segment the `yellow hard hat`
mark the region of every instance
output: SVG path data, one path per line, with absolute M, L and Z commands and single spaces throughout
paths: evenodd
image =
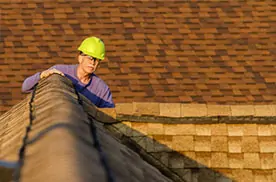
M 105 46 L 103 42 L 103 41 L 96 37 L 89 37 L 82 41 L 81 45 L 77 49 L 87 55 L 97 58 L 101 60 L 103 60 L 105 56 Z

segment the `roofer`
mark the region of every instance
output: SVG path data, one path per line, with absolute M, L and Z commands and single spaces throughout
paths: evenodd
M 39 80 L 47 77 L 55 73 L 68 77 L 73 83 L 77 91 L 85 96 L 95 105 L 100 108 L 111 108 L 115 107 L 110 90 L 106 83 L 104 81 L 94 74 L 100 62 L 104 59 L 105 55 L 105 47 L 103 42 L 99 38 L 95 37 L 89 37 L 84 40 L 78 48 L 79 53 L 78 58 L 79 64 L 71 65 L 56 65 L 44 71 L 35 74 L 25 79 L 22 86 L 22 92 L 31 92 L 36 84 Z

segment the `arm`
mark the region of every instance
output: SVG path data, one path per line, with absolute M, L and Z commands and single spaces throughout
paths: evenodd
M 114 101 L 113 103 L 112 95 L 109 88 L 108 88 L 104 94 L 105 95 L 101 98 L 100 103 L 98 106 L 100 108 L 114 108 L 115 106 Z
M 40 72 L 37 73 L 25 79 L 22 85 L 22 92 L 23 92 L 27 93 L 32 91 L 34 86 L 35 86 L 36 82 L 37 84 L 40 79 Z
M 36 85 L 34 84 L 37 84 L 40 79 L 46 78 L 51 75 L 55 73 L 59 74 L 63 76 L 64 76 L 64 74 L 58 70 L 56 70 L 54 66 L 52 67 L 51 68 L 40 73 L 40 72 L 37 73 L 32 76 L 31 76 L 24 80 L 24 81 L 22 85 L 22 92 L 23 92 L 27 93 L 32 91 L 34 86 Z

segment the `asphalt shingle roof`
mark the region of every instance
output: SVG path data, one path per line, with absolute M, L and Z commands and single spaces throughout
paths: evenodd
M 29 96 L 0 117 L 0 180 L 2 181 L 7 177 L 11 178 L 11 172 L 1 166 L 3 162 L 14 164 L 20 164 L 14 170 L 14 176 L 23 182 L 42 181 L 71 181 L 75 182 L 82 181 L 146 181 L 153 182 L 157 181 L 168 182 L 172 182 L 153 166 L 146 162 L 136 153 L 121 143 L 111 135 L 100 122 L 101 118 L 90 120 L 88 114 L 85 110 L 93 108 L 90 112 L 94 113 L 98 112 L 95 107 L 85 108 L 86 104 L 80 104 L 77 99 L 87 102 L 77 95 L 70 80 L 60 76 L 54 75 L 41 81 L 37 87 L 35 94 L 30 97 Z
M 20 92 L 20 87 L 24 78 L 53 65 L 63 63 L 69 64 L 76 63 L 77 48 L 83 39 L 92 35 L 102 38 L 106 45 L 107 57 L 97 72 L 99 76 L 105 80 L 112 90 L 115 103 L 136 101 L 151 102 L 211 103 L 218 104 L 264 104 L 275 103 L 276 99 L 275 74 L 276 60 L 275 44 L 276 30 L 276 1 L 232 1 L 228 0 L 193 1 L 172 0 L 167 2 L 138 0 L 132 1 L 92 1 L 83 0 L 77 1 L 55 0 L 39 1 L 34 0 L 18 1 L 1 0 L 0 4 L 1 8 L 0 49 L 0 78 L 1 112 L 5 111 L 24 97 Z

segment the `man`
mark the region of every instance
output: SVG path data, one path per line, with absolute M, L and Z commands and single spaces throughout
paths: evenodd
M 100 62 L 104 59 L 105 55 L 105 47 L 103 42 L 99 38 L 95 37 L 89 37 L 84 40 L 78 48 L 79 52 L 78 59 L 79 64 L 75 65 L 56 65 L 47 70 L 35 74 L 31 76 L 24 80 L 22 87 L 22 92 L 28 92 L 32 91 L 34 86 L 39 80 L 47 77 L 55 73 L 68 77 L 73 83 L 77 91 L 81 93 L 89 99 L 95 105 L 100 108 L 114 108 L 115 106 L 112 99 L 112 95 L 109 88 L 106 83 L 94 74 Z

